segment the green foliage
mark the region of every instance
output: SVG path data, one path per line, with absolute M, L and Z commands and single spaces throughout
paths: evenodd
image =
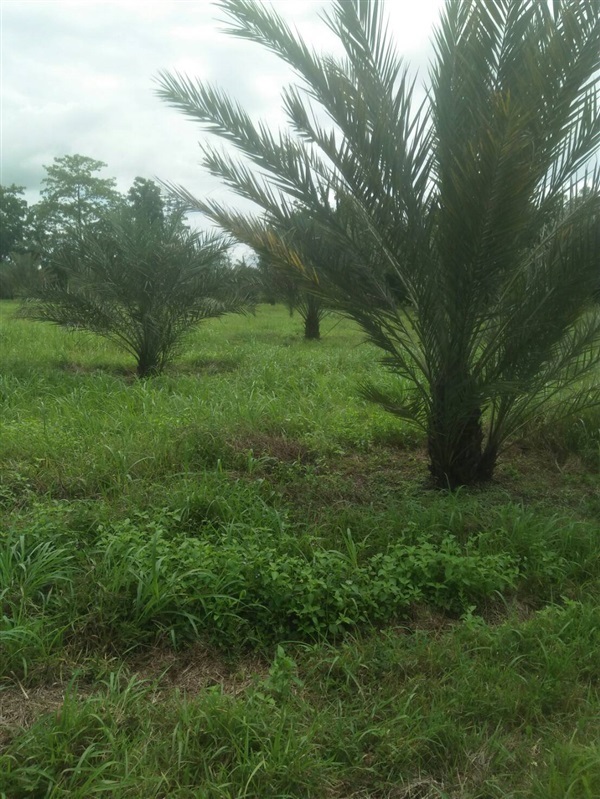
M 235 146 L 255 169 L 207 143 L 202 145 L 206 167 L 242 197 L 255 201 L 264 214 L 249 216 L 180 190 L 180 197 L 244 242 L 305 274 L 318 263 L 318 291 L 360 324 L 397 380 L 395 386 L 366 385 L 366 396 L 427 433 L 431 476 L 440 488 L 490 481 L 503 444 L 528 421 L 552 408 L 556 421 L 600 402 L 597 385 L 581 384 L 600 360 L 600 315 L 591 300 L 598 281 L 600 172 L 591 168 L 600 138 L 597 77 L 600 66 L 600 21 L 595 0 L 569 0 L 557 3 L 449 0 L 435 35 L 435 54 L 426 101 L 416 109 L 412 81 L 397 54 L 386 23 L 384 3 L 335 0 L 324 18 L 343 48 L 343 57 L 322 56 L 304 43 L 276 12 L 249 0 L 222 0 L 231 35 L 259 43 L 293 68 L 300 81 L 284 91 L 284 106 L 291 129 L 274 136 L 264 124 L 255 125 L 245 111 L 218 89 L 185 76 L 160 75 L 160 97 Z M 583 180 L 589 190 L 564 213 L 556 214 Z M 312 112 L 318 107 L 329 125 Z M 397 298 L 410 304 L 408 314 Z
M 556 747 L 551 755 L 549 767 L 543 777 L 536 779 L 531 793 L 532 799 L 563 799 L 567 797 L 571 799 L 594 799 L 600 792 L 600 749 L 597 745 L 565 743 Z
M 21 253 L 13 252 L 9 260 L 0 262 L 0 299 L 13 299 L 19 297 L 25 297 L 35 289 L 42 279 L 40 260 L 38 254 L 33 252 L 27 252 Z
M 23 195 L 25 188 L 14 185 L 8 186 L 0 186 L 0 299 L 11 299 L 23 295 L 38 277 L 38 257 L 32 252 L 33 246 L 31 239 L 31 212 Z
M 600 472 L 600 406 L 584 410 L 577 419 L 564 419 L 557 423 L 552 424 L 551 413 L 548 420 L 541 419 L 535 424 L 529 425 L 526 431 L 528 439 L 532 441 L 537 441 L 550 450 L 554 455 L 559 464 L 565 461 L 571 453 L 578 453 L 590 470 Z
M 0 623 L 0 675 L 18 672 L 27 675 L 30 663 L 45 663 L 49 667 L 55 653 L 62 646 L 65 629 L 68 623 L 66 608 L 73 596 L 74 556 L 69 549 L 58 547 L 51 541 L 39 540 L 36 536 L 1 536 L 2 546 L 0 553 L 0 605 L 2 612 Z
M 290 697 L 294 689 L 300 689 L 304 687 L 304 683 L 298 676 L 298 667 L 295 661 L 285 650 L 281 645 L 277 645 L 275 657 L 272 664 L 267 678 L 263 684 L 266 694 L 277 700 L 284 700 Z
M 329 769 L 316 757 L 308 733 L 293 727 L 293 718 L 289 712 L 263 700 L 259 693 L 242 701 L 214 689 L 196 698 L 179 698 L 166 708 L 152 704 L 152 686 L 115 672 L 105 681 L 98 696 L 77 702 L 74 685 L 58 712 L 38 723 L 0 758 L 0 790 L 13 799 L 37 796 L 85 798 L 91 790 L 113 796 L 154 796 L 226 798 L 232 795 L 270 799 L 287 796 L 318 796 L 320 780 Z
M 589 466 L 586 440 L 566 427 L 527 430 L 527 449 L 500 463 L 495 484 L 485 491 L 427 492 L 419 476 L 424 440 L 353 392 L 354 383 L 381 379 L 372 345 L 358 346 L 362 334 L 352 322 L 337 318 L 318 348 L 304 343 L 284 307 L 262 307 L 256 316 L 209 320 L 192 335 L 180 363 L 153 381 L 131 381 L 126 356 L 106 339 L 14 318 L 15 303 L 3 303 L 0 316 L 0 402 L 3 426 L 0 483 L 0 796 L 138 799 L 149 797 L 307 799 L 391 796 L 534 799 L 592 798 L 598 793 L 600 575 L 597 476 Z M 591 411 L 584 418 L 590 431 L 596 421 Z
M 9 186 L 0 186 L 0 262 L 6 261 L 14 251 L 18 250 L 24 239 L 28 214 L 28 208 L 26 200 L 22 197 L 25 188 L 13 184 Z M 0 294 L 1 299 L 7 298 L 5 294 Z
M 227 497 L 227 484 L 218 481 L 203 494 L 188 496 L 182 504 L 149 508 L 114 521 L 36 511 L 31 519 L 26 516 L 27 536 L 6 538 L 3 574 L 7 652 L 15 670 L 20 659 L 40 663 L 35 650 L 27 650 L 16 631 L 41 614 L 48 639 L 60 647 L 64 624 L 70 624 L 71 634 L 83 638 L 92 632 L 96 640 L 132 648 L 165 636 L 177 645 L 200 635 L 221 647 L 237 647 L 286 639 L 322 639 L 372 624 L 384 624 L 406 615 L 415 603 L 423 603 L 455 615 L 489 603 L 497 595 L 511 596 L 516 590 L 537 592 L 538 600 L 569 590 L 574 581 L 599 578 L 600 568 L 592 530 L 556 519 L 552 525 L 531 518 L 526 512 L 502 515 L 493 526 L 463 543 L 443 526 L 437 531 L 426 527 L 426 515 L 405 519 L 396 536 L 398 540 L 370 554 L 368 541 L 355 541 L 347 530 L 341 549 L 327 549 L 305 532 L 302 537 L 276 506 L 267 504 L 258 491 L 238 489 Z
M 468 616 L 463 625 L 436 632 L 397 630 L 348 641 L 338 647 L 322 644 L 293 650 L 277 648 L 268 674 L 240 690 L 227 691 L 226 686 L 205 687 L 188 695 L 166 691 L 167 682 L 143 681 L 124 670 L 112 670 L 98 682 L 92 695 L 84 679 L 71 681 L 59 706 L 10 739 L 0 757 L 0 792 L 14 799 L 40 795 L 82 797 L 104 792 L 113 797 L 177 796 L 318 797 L 325 791 L 341 799 L 354 793 L 386 796 L 403 789 L 473 799 L 483 796 L 540 797 L 590 799 L 596 795 L 598 753 L 593 741 L 598 732 L 597 701 L 590 686 L 597 680 L 598 609 L 590 604 L 570 603 L 563 607 L 553 607 L 524 622 L 512 617 L 496 627 Z
M 45 250 L 52 250 L 60 240 L 73 238 L 78 239 L 82 237 L 85 227 L 97 224 L 106 212 L 117 205 L 119 199 L 115 178 L 103 178 L 96 175 L 107 166 L 104 162 L 77 154 L 54 158 L 53 164 L 44 167 L 47 175 L 42 182 L 44 186 L 41 191 L 41 200 L 35 208 L 38 227 L 43 228 L 40 233 L 42 239 L 41 243 Z
M 142 212 L 130 213 L 127 209 L 104 219 L 101 231 L 83 230 L 80 239 L 57 248 L 52 255 L 46 280 L 32 293 L 30 302 L 23 307 L 23 315 L 33 319 L 87 330 L 110 339 L 136 358 L 138 377 L 158 375 L 174 357 L 185 335 L 200 321 L 230 312 L 243 312 L 246 307 L 245 298 L 237 295 L 231 272 L 222 260 L 228 244 L 221 238 L 192 232 L 183 227 L 180 214 L 164 219 L 145 206 Z

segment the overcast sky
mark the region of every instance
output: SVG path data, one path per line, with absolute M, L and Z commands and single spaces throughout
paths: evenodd
M 209 0 L 97 0 L 1 0 L 1 148 L 0 183 L 26 186 L 28 202 L 36 202 L 44 170 L 57 156 L 79 153 L 108 163 L 103 176 L 116 178 L 119 190 L 126 191 L 136 176 L 162 179 L 183 185 L 197 195 L 225 196 L 217 181 L 202 170 L 197 142 L 203 135 L 200 127 L 154 96 L 154 80 L 159 70 L 176 70 L 221 86 L 255 116 L 267 119 L 275 125 L 282 121 L 279 98 L 281 87 L 291 79 L 279 61 L 256 45 L 233 38 L 222 32 L 222 12 Z M 430 34 L 444 0 L 388 0 L 388 10 L 400 52 L 414 65 L 424 69 L 430 59 Z M 295 24 L 311 45 L 329 52 L 332 48 L 331 35 L 318 16 L 329 0 L 273 0 L 276 11 Z

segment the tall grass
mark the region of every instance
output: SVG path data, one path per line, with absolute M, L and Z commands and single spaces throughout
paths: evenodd
M 195 331 L 181 360 L 158 380 L 136 381 L 133 363 L 100 338 L 14 319 L 14 304 L 3 303 L 0 321 L 0 401 L 2 409 L 2 458 L 0 467 L 0 796 L 5 797 L 288 797 L 589 798 L 599 796 L 600 638 L 599 495 L 595 413 L 562 428 L 529 430 L 499 466 L 497 482 L 485 491 L 433 492 L 426 489 L 423 441 L 403 424 L 362 401 L 355 387 L 367 378 L 386 379 L 359 331 L 344 319 L 324 324 L 322 342 L 303 342 L 301 323 L 281 308 L 262 307 L 256 317 L 208 322 Z M 204 656 L 209 664 L 200 684 L 187 681 Z M 240 683 L 230 675 L 254 672 Z

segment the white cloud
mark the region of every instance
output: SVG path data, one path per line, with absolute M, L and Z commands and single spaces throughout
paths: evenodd
M 104 174 L 117 177 L 119 190 L 125 191 L 137 175 L 160 178 L 182 184 L 197 194 L 222 192 L 221 186 L 198 167 L 200 129 L 154 96 L 154 80 L 159 70 L 177 70 L 218 85 L 235 97 L 254 115 L 281 122 L 280 88 L 291 76 L 274 57 L 257 46 L 224 34 L 220 9 L 205 0 L 178 0 L 146 2 L 77 0 L 1 0 L 2 71 L 2 137 L 0 182 L 26 185 L 30 202 L 35 201 L 44 174 L 43 165 L 64 154 L 78 153 L 105 161 L 109 165 Z M 390 19 L 401 49 L 419 67 L 428 59 L 427 39 L 443 0 L 389 0 Z M 330 50 L 333 36 L 317 16 L 327 4 L 325 0 L 275 0 L 276 10 L 296 27 L 316 49 Z

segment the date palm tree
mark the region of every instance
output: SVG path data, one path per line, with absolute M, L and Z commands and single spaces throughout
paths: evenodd
M 138 376 L 142 378 L 158 375 L 172 361 L 189 331 L 204 319 L 218 317 L 229 312 L 245 312 L 249 301 L 237 290 L 235 277 L 225 257 L 228 243 L 222 236 L 212 236 L 188 230 L 182 223 L 182 215 L 174 214 L 164 219 L 155 215 L 133 214 L 127 208 L 122 211 L 105 217 L 100 228 L 84 229 L 79 240 L 65 243 L 54 252 L 47 277 L 31 295 L 20 313 L 29 318 L 82 329 L 107 337 L 136 358 Z M 58 270 L 64 276 L 62 281 L 52 277 Z
M 301 208 L 297 210 L 295 218 L 288 220 L 284 228 L 273 227 L 269 234 L 276 237 L 284 237 L 287 243 L 283 257 L 278 259 L 273 247 L 264 247 L 260 239 L 255 239 L 254 245 L 259 255 L 258 266 L 265 286 L 271 286 L 288 308 L 291 315 L 296 310 L 302 319 L 305 340 L 319 340 L 321 336 L 321 322 L 332 311 L 331 298 L 328 303 L 325 298 L 319 295 L 316 276 L 320 254 L 315 248 L 308 247 L 303 251 L 304 242 L 309 244 L 316 231 L 310 228 L 310 219 Z M 286 253 L 292 246 L 297 257 L 294 263 L 290 263 Z
M 432 479 L 441 487 L 489 481 L 503 444 L 535 415 L 569 416 L 600 400 L 596 368 L 600 360 L 600 316 L 591 299 L 598 273 L 600 173 L 592 164 L 600 142 L 598 71 L 600 67 L 600 8 L 595 0 L 447 0 L 434 38 L 435 52 L 424 102 L 416 105 L 414 83 L 394 48 L 382 3 L 375 0 L 332 0 L 324 21 L 338 37 L 343 53 L 339 58 L 315 52 L 275 12 L 252 0 L 221 0 L 231 34 L 266 47 L 294 69 L 298 82 L 284 90 L 283 101 L 290 129 L 272 134 L 265 124 L 255 124 L 241 106 L 218 89 L 182 75 L 161 74 L 158 93 L 163 99 L 233 146 L 242 157 L 204 143 L 204 164 L 239 195 L 255 201 L 260 211 L 245 215 L 214 201 L 199 201 L 179 187 L 180 198 L 259 251 L 270 252 L 302 271 L 309 251 L 319 261 L 318 289 L 355 320 L 384 354 L 383 361 L 395 377 L 392 388 L 368 387 L 367 396 L 426 431 Z M 306 211 L 307 235 L 298 249 L 294 238 L 272 233 L 292 223 L 298 206 Z M 583 184 L 589 187 L 579 203 L 567 202 Z

